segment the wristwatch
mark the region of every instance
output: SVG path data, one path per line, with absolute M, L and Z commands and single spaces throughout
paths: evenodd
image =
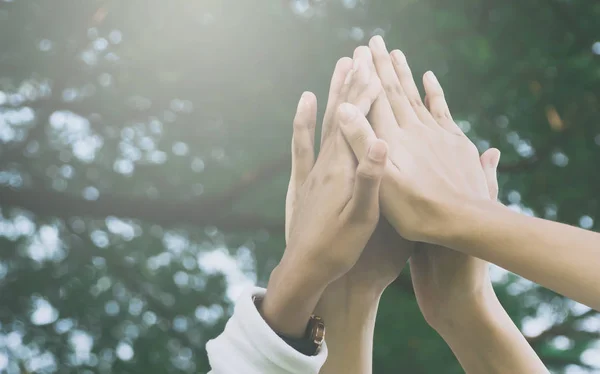
M 284 342 L 301 353 L 308 356 L 314 356 L 319 352 L 325 337 L 325 325 L 323 319 L 320 317 L 312 314 L 307 325 L 304 336 L 300 338 L 295 338 L 287 336 L 276 331 L 274 331 Z M 258 310 L 259 310 L 264 297 L 258 296 L 253 296 L 253 301 Z

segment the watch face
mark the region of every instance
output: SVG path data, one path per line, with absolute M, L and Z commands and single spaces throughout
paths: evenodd
M 324 321 L 320 317 L 316 316 L 312 316 L 310 323 L 311 323 L 311 331 L 310 338 L 314 343 L 320 347 L 325 337 L 325 328 Z

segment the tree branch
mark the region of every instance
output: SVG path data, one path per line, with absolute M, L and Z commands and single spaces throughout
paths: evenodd
M 106 0 L 96 7 L 89 17 L 85 27 L 78 36 L 76 46 L 71 53 L 63 53 L 64 57 L 61 67 L 61 72 L 54 81 L 51 97 L 47 99 L 40 100 L 35 106 L 39 106 L 39 110 L 36 114 L 36 126 L 27 133 L 27 138 L 2 153 L 2 159 L 3 163 L 18 161 L 23 156 L 23 152 L 27 145 L 33 141 L 42 142 L 48 121 L 56 106 L 62 103 L 61 96 L 63 91 L 67 86 L 68 79 L 72 76 L 76 59 L 86 46 L 88 28 L 99 26 L 106 18 L 111 0 Z
M 102 218 L 109 216 L 136 218 L 146 221 L 167 225 L 185 224 L 202 226 L 213 225 L 223 229 L 236 230 L 253 230 L 263 228 L 278 231 L 283 230 L 283 222 L 273 223 L 255 215 L 239 215 L 227 217 L 222 213 L 216 213 L 218 205 L 211 202 L 169 201 L 154 200 L 106 194 L 101 195 L 97 200 L 86 200 L 66 193 L 62 193 L 44 189 L 14 189 L 7 187 L 0 187 L 0 206 L 7 206 L 21 208 L 43 216 L 51 216 L 69 219 L 75 216 Z M 224 200 L 226 195 L 217 199 L 218 201 Z M 238 193 L 238 187 L 232 191 Z M 230 196 L 236 197 L 230 192 Z

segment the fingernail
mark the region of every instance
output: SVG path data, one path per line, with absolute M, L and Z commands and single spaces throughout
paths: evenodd
M 406 62 L 406 58 L 404 54 L 404 53 L 399 50 L 393 50 L 391 54 L 394 60 L 398 65 L 402 65 Z
M 344 103 L 340 105 L 340 109 L 341 117 L 342 122 L 348 122 L 352 120 L 356 117 L 357 113 L 356 108 L 352 105 L 348 103 Z
M 368 154 L 369 158 L 374 161 L 378 162 L 383 161 L 386 155 L 387 150 L 385 145 L 386 144 L 380 141 L 376 141 L 370 148 Z
M 426 74 L 428 79 L 432 82 L 439 85 L 439 82 L 437 78 L 433 72 L 432 71 L 428 71 Z

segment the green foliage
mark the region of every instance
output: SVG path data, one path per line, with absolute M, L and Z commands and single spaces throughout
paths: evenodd
M 250 2 L 226 0 L 193 1 L 97 0 L 37 2 L 0 0 L 0 363 L 10 373 L 29 372 L 92 373 L 152 373 L 205 372 L 209 369 L 203 344 L 221 331 L 233 305 L 226 292 L 241 274 L 214 270 L 225 263 L 264 285 L 283 250 L 283 206 L 287 181 L 291 121 L 300 92 L 308 89 L 317 93 L 321 115 L 325 107 L 329 80 L 335 61 L 376 33 L 383 33 L 389 46 L 404 50 L 417 77 L 431 68 L 440 77 L 456 120 L 482 150 L 494 145 L 503 152 L 500 180 L 502 201 L 528 213 L 592 229 L 598 229 L 600 178 L 595 170 L 600 161 L 598 3 L 589 1 L 402 0 L 292 1 Z M 574 365 L 590 368 L 583 355 L 598 339 L 598 314 L 511 274 L 497 271 L 496 287 L 501 301 L 549 367 L 559 374 Z M 411 290 L 407 273 L 385 292 L 379 311 L 375 340 L 374 373 L 461 373 L 460 367 L 442 339 L 423 321 Z

